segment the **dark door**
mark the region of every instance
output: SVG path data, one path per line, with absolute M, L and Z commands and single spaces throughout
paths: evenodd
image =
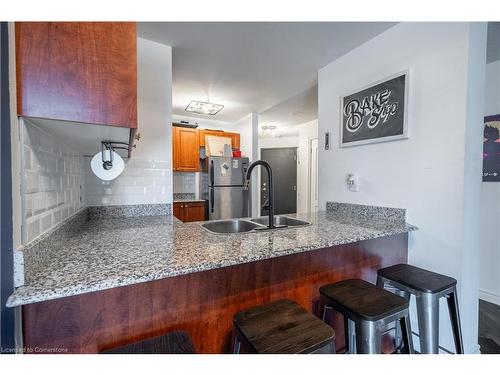
M 287 214 L 296 212 L 297 194 L 297 148 L 268 148 L 266 149 L 261 149 L 261 159 L 269 163 L 273 171 L 274 185 L 274 198 L 275 214 Z M 263 168 L 261 174 L 261 206 L 267 206 L 268 202 L 268 177 Z M 261 215 L 265 215 L 269 212 L 265 209 L 261 209 Z

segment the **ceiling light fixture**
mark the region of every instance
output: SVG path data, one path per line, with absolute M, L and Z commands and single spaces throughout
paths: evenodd
M 277 127 L 273 125 L 269 125 L 265 126 L 262 126 L 261 129 L 261 136 L 264 137 L 272 137 L 272 138 L 280 136 L 279 135 L 277 129 Z
M 224 106 L 223 105 L 211 103 L 207 101 L 208 102 L 196 101 L 191 101 L 185 109 L 185 111 L 199 114 L 208 115 L 214 115 L 224 108 Z

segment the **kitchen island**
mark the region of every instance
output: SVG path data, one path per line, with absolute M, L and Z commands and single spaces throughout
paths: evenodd
M 8 301 L 9 306 L 22 306 L 24 347 L 59 348 L 63 352 L 92 353 L 170 331 L 185 330 L 192 336 L 196 350 L 201 353 L 223 353 L 229 351 L 233 316 L 238 311 L 280 298 L 291 298 L 310 311 L 317 313 L 319 296 L 318 288 L 324 284 L 350 278 L 361 278 L 374 283 L 377 269 L 394 264 L 407 262 L 408 233 L 416 228 L 406 223 L 402 212 L 380 209 L 368 210 L 363 206 L 330 204 L 328 210 L 314 215 L 296 215 L 311 222 L 310 226 L 235 234 L 212 234 L 201 227 L 200 223 L 179 223 L 170 216 L 100 217 L 85 221 L 76 227 L 58 243 L 54 242 L 50 258 L 43 266 L 31 271 L 25 285 L 18 288 Z

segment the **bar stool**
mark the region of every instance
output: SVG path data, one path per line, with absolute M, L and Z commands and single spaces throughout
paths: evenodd
M 439 342 L 439 299 L 446 296 L 452 327 L 456 350 L 457 354 L 463 354 L 463 343 L 460 324 L 459 310 L 456 286 L 457 280 L 453 278 L 410 265 L 404 264 L 398 264 L 393 266 L 388 267 L 378 270 L 377 285 L 386 289 L 393 291 L 409 300 L 411 293 L 416 297 L 417 316 L 418 320 L 420 341 L 420 352 L 426 354 L 438 354 Z
M 177 331 L 166 334 L 131 343 L 131 344 L 109 349 L 102 352 L 104 354 L 194 354 L 196 353 L 190 337 L 185 331 Z
M 233 323 L 235 328 L 234 333 L 233 353 L 240 353 L 242 344 L 253 352 L 267 354 L 335 354 L 335 334 L 333 328 L 314 315 L 308 312 L 292 300 L 285 299 L 275 301 L 264 305 L 260 305 L 238 313 L 234 317 Z
M 325 320 L 327 310 L 332 309 L 344 315 L 346 344 L 346 350 L 350 353 L 376 354 L 382 352 L 382 335 L 390 324 L 397 321 L 401 324 L 404 342 L 408 353 L 413 353 L 408 307 L 409 303 L 407 300 L 360 279 L 352 279 L 322 286 L 320 290 L 323 304 L 323 320 Z

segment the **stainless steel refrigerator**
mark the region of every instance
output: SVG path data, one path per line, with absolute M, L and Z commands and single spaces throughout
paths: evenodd
M 250 190 L 243 190 L 244 179 L 249 165 L 249 158 L 215 157 L 207 157 L 208 187 L 208 212 L 209 220 L 248 217 L 250 212 Z

